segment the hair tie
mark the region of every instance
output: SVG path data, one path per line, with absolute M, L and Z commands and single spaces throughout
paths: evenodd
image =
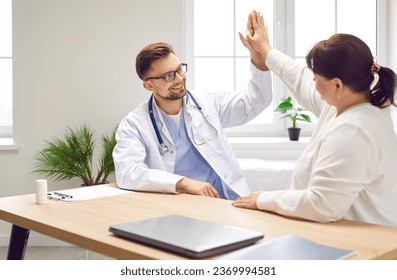
M 371 71 L 372 75 L 378 74 L 379 71 L 381 67 L 379 64 L 374 62 L 371 67 Z

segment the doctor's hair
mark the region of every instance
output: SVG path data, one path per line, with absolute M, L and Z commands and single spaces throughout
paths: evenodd
M 162 42 L 153 43 L 148 45 L 141 50 L 137 56 L 135 65 L 137 74 L 141 80 L 145 80 L 145 76 L 150 69 L 151 65 L 155 60 L 166 57 L 171 53 L 175 54 L 172 46 L 166 43 Z
M 381 66 L 375 62 L 370 49 L 363 41 L 354 35 L 346 34 L 334 34 L 329 39 L 318 42 L 308 53 L 306 57 L 306 64 L 313 72 L 327 79 L 339 78 L 345 84 L 355 93 L 362 94 L 366 94 L 372 105 L 380 108 L 384 108 L 392 105 L 397 106 L 394 99 L 396 87 L 396 75 L 391 69 Z

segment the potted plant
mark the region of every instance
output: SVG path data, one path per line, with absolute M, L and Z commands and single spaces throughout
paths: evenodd
M 288 128 L 289 139 L 292 141 L 298 141 L 299 139 L 301 128 L 297 127 L 297 121 L 300 121 L 311 122 L 310 116 L 307 115 L 303 113 L 302 112 L 306 110 L 306 109 L 299 107 L 295 107 L 290 96 L 286 96 L 286 97 L 281 98 L 280 102 L 275 111 L 276 112 L 282 113 L 284 115 L 279 119 L 285 118 L 289 118 L 292 122 L 292 127 Z
M 94 134 L 85 124 L 81 128 L 73 130 L 69 126 L 62 139 L 56 138 L 52 141 L 47 141 L 47 146 L 38 152 L 34 157 L 36 161 L 34 168 L 33 173 L 38 173 L 50 177 L 57 181 L 68 180 L 75 178 L 80 178 L 83 186 L 88 186 L 108 183 L 107 179 L 109 175 L 113 173 L 115 169 L 112 154 L 113 149 L 116 144 L 115 135 L 115 129 L 110 137 L 106 135 L 102 136 L 102 152 L 99 159 L 98 169 L 95 176 L 93 169 L 93 160 L 95 143 Z

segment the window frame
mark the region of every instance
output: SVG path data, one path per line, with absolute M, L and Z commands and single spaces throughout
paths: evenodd
M 11 138 L 13 135 L 13 126 L 11 125 L 0 125 L 0 138 Z
M 0 123 L 0 138 L 12 138 L 13 134 L 13 114 L 11 117 L 11 121 L 12 121 L 11 125 L 1 125 Z M 6 56 L 0 56 L 0 60 L 11 60 L 11 87 L 13 83 L 13 65 L 12 42 L 13 38 L 12 33 L 12 8 L 13 2 L 14 1 L 10 0 L 11 10 L 11 16 L 10 14 L 11 20 L 11 54 Z M 11 97 L 13 100 L 13 88 L 11 88 Z M 1 103 L 1 99 L 0 101 Z
M 272 42 L 274 47 L 292 57 L 295 57 L 295 15 L 294 8 L 295 0 L 278 0 L 274 2 L 274 20 L 276 24 L 274 24 L 274 42 Z M 226 129 L 227 136 L 232 137 L 287 137 L 287 127 L 290 126 L 287 119 L 278 120 L 279 116 L 275 112 L 274 123 L 269 124 L 247 124 L 242 126 Z M 194 64 L 194 0 L 185 0 L 185 11 L 184 24 L 185 28 L 184 45 L 184 54 L 185 60 L 189 65 L 189 78 L 187 84 L 188 88 L 194 88 L 195 69 Z M 387 65 L 388 59 L 387 55 L 388 53 L 388 0 L 377 0 L 377 60 L 380 64 Z M 273 80 L 273 108 L 268 108 L 265 110 L 274 110 L 279 99 L 287 95 L 289 91 L 282 81 L 277 76 Z M 300 123 L 299 125 L 302 129 L 301 136 L 306 137 L 310 137 L 315 127 L 314 123 Z

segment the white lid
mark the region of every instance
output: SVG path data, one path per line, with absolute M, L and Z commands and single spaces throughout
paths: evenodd
M 45 179 L 37 179 L 39 180 L 35 180 L 35 186 L 39 187 L 42 186 L 47 186 L 47 180 Z

